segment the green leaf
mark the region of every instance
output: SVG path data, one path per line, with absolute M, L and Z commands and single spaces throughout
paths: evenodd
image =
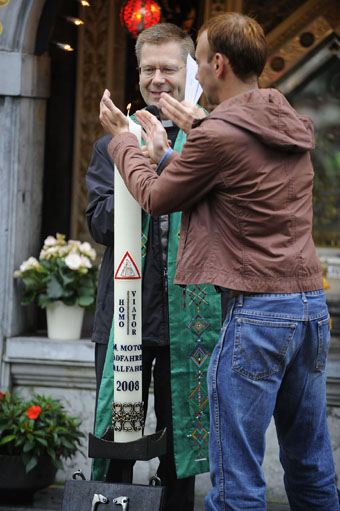
M 28 305 L 33 302 L 36 296 L 36 292 L 35 291 L 27 292 L 25 290 L 24 295 L 22 298 L 21 304 L 24 305 Z
M 36 274 L 32 272 L 29 272 L 29 273 L 23 276 L 22 279 L 26 288 L 29 290 L 34 289 L 34 290 L 43 287 L 43 284 L 42 279 L 39 274 Z
M 38 301 L 38 305 L 42 308 L 46 308 L 49 303 L 51 303 L 51 301 L 47 295 L 48 294 L 43 293 L 41 294 L 39 294 Z
M 1 439 L 0 444 L 1 445 L 7 444 L 8 443 L 12 441 L 16 438 L 16 435 L 11 434 L 13 435 L 8 435 Z
M 76 299 L 73 292 L 71 297 L 63 297 L 63 299 L 62 300 L 65 305 L 72 306 L 76 304 Z
M 86 307 L 90 305 L 94 302 L 94 297 L 92 296 L 80 296 L 77 300 L 78 305 L 79 305 L 82 307 Z
M 88 276 L 84 276 L 80 279 L 81 287 L 96 288 L 96 286 L 94 282 L 93 278 L 92 278 Z
M 51 273 L 56 266 L 55 262 L 54 260 L 46 259 L 42 259 L 39 261 L 41 266 L 42 266 L 46 273 Z
M 48 455 L 55 461 L 57 459 L 56 454 L 54 450 L 52 448 L 48 447 L 47 450 Z
M 25 452 L 25 453 L 33 449 L 34 447 L 34 443 L 32 442 L 28 442 L 24 444 L 23 448 L 23 452 Z
M 17 432 L 16 434 L 15 447 L 19 447 L 20 446 L 25 445 L 25 438 L 24 438 L 20 435 L 20 431 L 19 434 Z
M 78 295 L 81 296 L 94 296 L 95 292 L 95 289 L 92 287 L 85 287 L 83 286 L 78 288 Z
M 68 448 L 68 449 L 72 449 L 73 450 L 74 448 L 74 444 L 73 444 L 66 439 L 65 437 L 62 437 L 61 440 L 62 445 Z
M 63 293 L 63 289 L 60 283 L 59 283 L 57 279 L 54 275 L 50 275 L 47 282 L 47 293 L 48 297 L 53 299 L 57 299 L 61 297 Z
M 69 284 L 73 283 L 75 279 L 74 280 L 74 276 L 67 273 L 61 270 L 60 273 L 60 275 L 64 285 L 67 286 Z
M 64 289 L 63 292 L 63 298 L 66 297 L 70 297 L 74 295 L 75 291 L 74 289 Z
M 26 473 L 28 473 L 30 471 L 37 465 L 38 461 L 37 457 L 35 457 L 33 456 L 27 464 L 26 467 Z
M 38 442 L 39 442 L 46 447 L 48 447 L 48 443 L 45 439 L 41 438 L 38 436 L 36 437 Z

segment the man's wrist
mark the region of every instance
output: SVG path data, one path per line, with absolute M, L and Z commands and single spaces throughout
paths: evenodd
M 172 147 L 171 149 L 170 147 L 165 154 L 164 154 L 162 158 L 158 164 L 157 169 L 157 173 L 159 173 L 162 169 L 166 161 L 169 156 L 173 151 Z

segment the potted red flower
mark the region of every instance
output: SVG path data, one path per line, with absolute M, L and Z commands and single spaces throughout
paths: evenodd
M 33 496 L 34 492 L 53 483 L 57 469 L 63 469 L 62 459 L 70 458 L 80 449 L 82 440 L 85 436 L 79 429 L 80 419 L 68 415 L 59 401 L 46 396 L 35 394 L 30 400 L 25 400 L 18 395 L 7 392 L 0 394 L 0 490 L 2 497 L 12 502 L 20 500 L 30 500 Z

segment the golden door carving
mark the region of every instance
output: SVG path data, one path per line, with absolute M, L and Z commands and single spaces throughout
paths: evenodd
M 125 72 L 126 34 L 120 25 L 119 18 L 120 0 L 97 0 L 92 2 L 90 8 L 83 7 L 79 17 L 85 21 L 84 25 L 80 28 L 78 41 L 76 101 L 74 139 L 73 182 L 72 205 L 71 234 L 74 239 L 86 240 L 90 239 L 85 219 L 85 212 L 87 205 L 87 193 L 85 181 L 85 176 L 91 157 L 94 142 L 104 134 L 98 118 L 99 112 L 99 102 L 105 88 L 110 89 L 114 102 L 123 109 L 125 90 Z

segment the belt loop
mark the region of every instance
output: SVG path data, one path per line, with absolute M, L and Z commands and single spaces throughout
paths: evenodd
M 242 292 L 241 291 L 238 297 L 237 296 L 237 301 L 236 306 L 239 307 L 243 307 L 244 293 Z
M 230 322 L 232 316 L 234 311 L 237 304 L 236 299 L 236 297 L 230 297 L 227 303 L 227 308 L 226 315 L 223 321 L 223 328 L 226 321 Z
M 304 304 L 303 311 L 303 321 L 308 321 L 308 300 L 305 293 L 303 292 L 301 292 L 301 298 Z

